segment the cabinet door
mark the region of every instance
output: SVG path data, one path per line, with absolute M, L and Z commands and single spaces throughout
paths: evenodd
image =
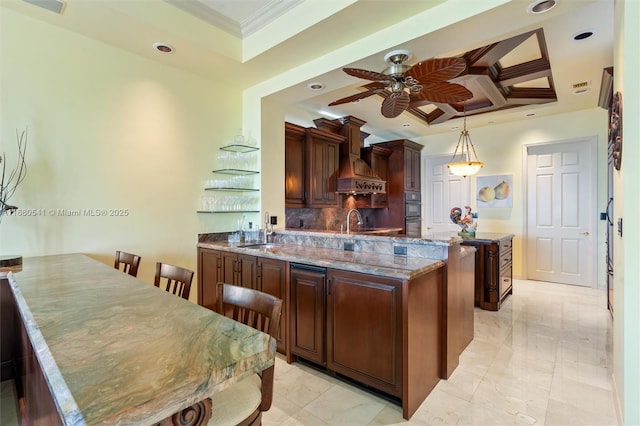
M 237 256 L 237 264 L 238 272 L 236 284 L 243 287 L 255 289 L 257 282 L 257 258 L 254 256 L 239 254 Z
M 289 123 L 285 123 L 285 201 L 286 207 L 303 207 L 306 201 L 306 194 L 304 182 L 305 171 L 305 128 Z
M 420 151 L 407 147 L 405 149 L 405 190 L 420 191 Z
M 280 331 L 278 336 L 276 336 L 277 346 L 277 350 L 282 353 L 285 353 L 286 341 L 286 329 L 288 314 L 288 305 L 286 295 L 286 290 L 288 263 L 284 261 L 273 259 L 259 257 L 257 261 L 258 265 L 258 274 L 257 289 L 268 294 L 275 296 L 283 301 L 282 311 L 280 323 Z
M 364 274 L 333 270 L 329 270 L 327 276 L 327 367 L 335 371 L 394 395 L 401 395 L 402 388 L 401 351 L 402 346 L 401 281 Z
M 312 153 L 310 176 L 310 202 L 314 207 L 319 206 L 337 206 L 337 196 L 335 192 L 337 188 L 337 173 L 339 164 L 338 155 L 339 152 L 337 144 L 318 140 L 312 140 L 310 149 Z
M 221 263 L 222 267 L 221 272 L 222 282 L 229 284 L 237 285 L 237 277 L 238 273 L 237 264 L 237 254 L 228 252 L 221 251 Z
M 325 304 L 325 275 L 310 271 L 292 269 L 290 275 L 290 327 L 291 353 L 322 365 L 326 365 L 325 350 L 325 318 L 324 314 Z
M 198 248 L 198 303 L 202 306 L 212 310 L 216 310 L 216 284 L 222 280 L 222 274 L 221 253 L 217 250 Z

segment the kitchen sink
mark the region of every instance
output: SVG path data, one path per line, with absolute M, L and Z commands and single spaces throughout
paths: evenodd
M 240 246 L 238 247 L 249 249 L 264 249 L 264 250 L 282 247 L 284 246 L 283 244 L 271 243 L 256 243 L 254 244 L 249 244 Z

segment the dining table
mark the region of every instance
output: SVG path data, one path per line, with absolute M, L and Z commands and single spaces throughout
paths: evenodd
M 99 425 L 206 424 L 211 415 L 211 399 L 216 393 L 247 377 L 269 368 L 275 362 L 276 342 L 269 335 L 167 292 L 84 254 L 73 253 L 24 258 L 21 270 L 7 273 L 5 278 L 11 289 L 10 296 L 15 306 L 14 341 L 1 343 L 15 345 L 17 355 L 14 360 L 19 375 L 16 379 L 22 404 L 22 420 L 30 424 Z

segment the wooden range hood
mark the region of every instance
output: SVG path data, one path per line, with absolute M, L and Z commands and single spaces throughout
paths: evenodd
M 337 183 L 337 193 L 350 194 L 382 194 L 386 193 L 386 181 L 382 180 L 361 157 L 360 149 L 364 147 L 364 139 L 370 135 L 359 129 L 367 122 L 352 116 L 348 116 L 333 120 L 322 118 L 314 120 L 315 127 L 346 136 L 346 142 L 340 145 L 340 160 Z

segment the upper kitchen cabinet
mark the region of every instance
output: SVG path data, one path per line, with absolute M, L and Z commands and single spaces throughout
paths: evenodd
M 337 180 L 339 165 L 339 146 L 345 140 L 344 136 L 321 129 L 311 127 L 304 130 L 304 142 L 300 137 L 300 127 L 286 122 L 285 127 L 285 187 L 286 207 L 338 207 Z
M 303 207 L 306 203 L 305 178 L 305 154 L 306 128 L 290 123 L 285 123 L 285 199 L 286 207 Z
M 421 167 L 420 160 L 422 145 L 406 139 L 402 139 L 372 144 L 373 147 L 379 147 L 391 150 L 389 158 L 389 166 L 387 184 L 387 190 L 388 208 L 376 210 L 376 222 L 379 227 L 401 227 L 407 236 L 416 238 L 421 236 Z

